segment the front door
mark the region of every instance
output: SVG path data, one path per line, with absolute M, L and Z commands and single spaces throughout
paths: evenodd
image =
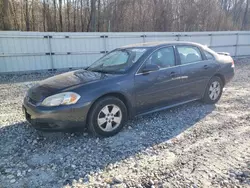
M 176 61 L 174 49 L 173 47 L 165 47 L 156 51 L 149 57 L 141 68 L 135 76 L 135 88 L 136 98 L 137 114 L 139 114 L 169 105 L 176 103 L 181 93 L 180 88 L 180 80 L 181 76 L 180 67 L 176 65 Z M 159 70 L 150 72 L 146 74 L 142 73 L 143 69 L 147 64 L 156 64 L 159 68 Z

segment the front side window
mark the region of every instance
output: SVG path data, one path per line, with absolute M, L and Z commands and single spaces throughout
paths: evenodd
M 181 63 L 182 64 L 187 64 L 199 61 L 202 61 L 202 57 L 200 51 L 197 47 L 191 46 L 181 46 L 177 47 L 177 49 L 180 57 Z
M 98 60 L 87 69 L 87 70 L 95 72 L 112 73 L 123 73 L 129 69 L 146 51 L 148 49 L 144 48 L 131 48 L 127 49 L 118 49 L 111 52 L 104 56 Z
M 162 48 L 152 54 L 148 59 L 145 64 L 145 65 L 149 64 L 153 64 L 157 65 L 160 69 L 162 68 L 166 68 L 170 67 L 175 66 L 175 56 L 173 47 L 165 47 L 167 48 Z

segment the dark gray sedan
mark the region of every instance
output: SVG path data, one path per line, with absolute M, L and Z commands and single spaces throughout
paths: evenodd
M 222 94 L 223 88 L 234 76 L 234 60 L 226 53 L 217 53 L 202 45 L 188 42 L 162 42 L 160 43 L 147 43 L 124 47 L 116 49 L 107 54 L 86 69 L 82 69 L 66 73 L 46 79 L 33 87 L 28 91 L 23 103 L 23 108 L 27 121 L 36 128 L 40 130 L 61 130 L 76 127 L 84 127 L 93 133 L 104 136 L 111 136 L 119 132 L 123 127 L 128 118 L 154 112 L 200 99 L 206 103 L 213 104 L 219 100 Z

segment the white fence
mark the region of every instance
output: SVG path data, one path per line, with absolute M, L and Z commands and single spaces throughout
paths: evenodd
M 86 67 L 106 53 L 111 50 L 118 47 L 130 44 L 155 41 L 191 41 L 200 43 L 208 46 L 217 51 L 229 52 L 233 56 L 250 56 L 250 31 L 242 32 L 244 31 L 214 32 L 186 32 L 180 33 L 156 32 L 112 33 L 65 33 L 21 32 L 10 31 L 6 32 L 2 31 L 0 34 L 0 73 L 25 71 L 48 70 L 68 68 Z

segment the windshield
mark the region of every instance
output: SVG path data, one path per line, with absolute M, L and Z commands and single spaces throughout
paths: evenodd
M 95 72 L 111 73 L 123 73 L 129 69 L 145 52 L 146 50 L 146 48 L 131 48 L 127 49 L 118 49 L 111 52 L 104 56 L 98 60 L 87 69 L 87 70 Z

